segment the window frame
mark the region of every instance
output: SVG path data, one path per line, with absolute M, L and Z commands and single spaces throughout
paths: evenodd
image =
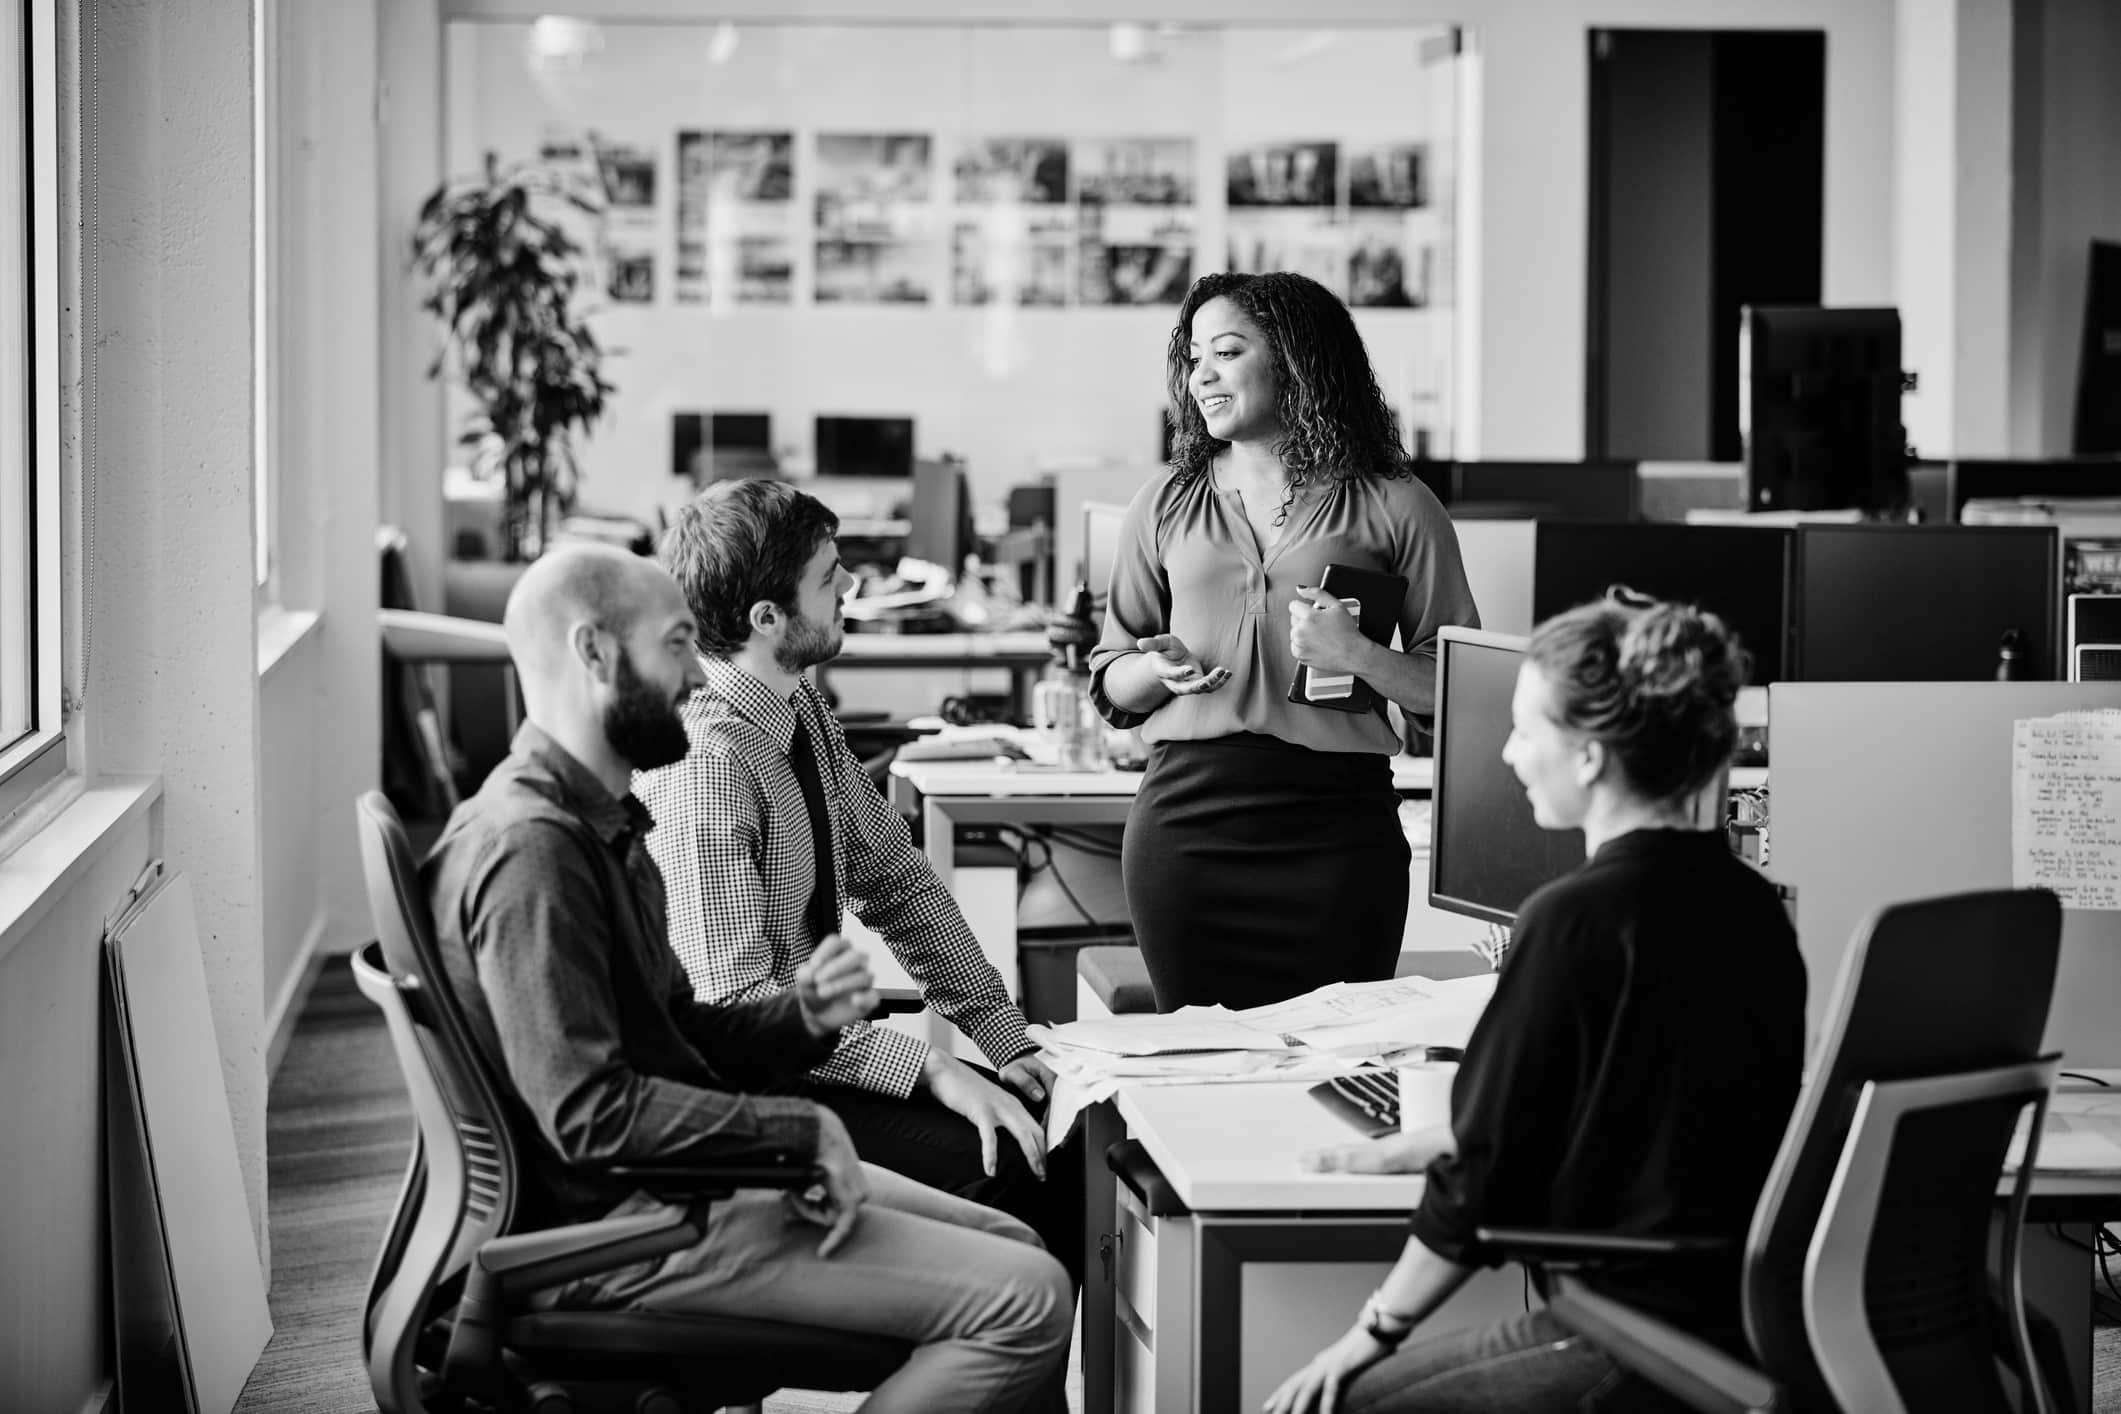
M 0 102 L 19 113 L 23 158 L 23 255 L 19 268 L 0 270 L 0 278 L 26 282 L 23 419 L 20 428 L 0 427 L 0 435 L 19 436 L 29 469 L 27 505 L 30 555 L 29 728 L 25 735 L 0 747 L 0 822 L 17 813 L 33 794 L 64 773 L 68 763 L 62 553 L 63 487 L 59 425 L 59 194 L 56 74 L 56 0 L 18 0 L 21 29 L 19 66 L 0 76 Z

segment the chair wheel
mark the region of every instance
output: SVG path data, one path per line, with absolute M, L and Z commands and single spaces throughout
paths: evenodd
M 638 1394 L 635 1404 L 635 1414 L 685 1414 L 685 1407 L 678 1397 L 665 1387 L 651 1387 Z
M 528 1414 L 575 1414 L 576 1407 L 573 1397 L 567 1389 L 553 1382 L 540 1381 L 530 1385 L 525 1392 L 525 1407 Z

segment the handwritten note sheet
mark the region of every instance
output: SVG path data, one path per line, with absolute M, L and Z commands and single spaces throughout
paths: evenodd
M 2121 709 L 2070 712 L 2014 722 L 2012 761 L 2012 841 L 2014 886 L 2052 888 L 2067 908 L 2121 910 Z

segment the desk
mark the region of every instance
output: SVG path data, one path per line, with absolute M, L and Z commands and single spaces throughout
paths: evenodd
M 1149 1155 L 1187 1212 L 1160 1214 L 1125 1182 L 1115 1183 L 1116 1217 L 1109 1243 L 1110 1298 L 1085 1303 L 1085 1413 L 1255 1409 L 1278 1381 L 1341 1333 L 1404 1245 L 1407 1216 L 1421 1201 L 1420 1176 L 1317 1175 L 1297 1170 L 1295 1156 L 1309 1149 L 1348 1142 L 1353 1132 L 1295 1083 L 1123 1087 L 1085 1136 L 1099 1153 L 1121 1124 Z M 2091 1277 L 2085 1255 L 2097 1221 L 2121 1212 L 2121 1176 L 2042 1173 L 2034 1181 L 2021 1254 L 2028 1302 L 2052 1320 L 2065 1343 L 2076 1410 L 2091 1410 Z M 1421 1328 L 1431 1334 L 1507 1317 L 1524 1310 L 1524 1286 L 1517 1268 L 1480 1272 Z M 1091 1362 L 1090 1312 L 1110 1306 L 1114 1316 L 1110 1338 Z M 1096 1283 L 1105 1275 L 1093 1264 L 1085 1280 Z
M 1187 1211 L 1158 1212 L 1123 1180 L 1116 1184 L 1117 1219 L 1109 1250 L 1114 1318 L 1111 1397 L 1085 1379 L 1085 1414 L 1111 1409 L 1131 1414 L 1256 1409 L 1279 1382 L 1343 1332 L 1405 1245 L 1408 1215 L 1419 1202 L 1423 1181 L 1418 1175 L 1368 1176 L 1305 1174 L 1294 1157 L 1311 1148 L 1350 1141 L 1353 1132 L 1294 1083 L 1123 1087 L 1115 1101 L 1119 1114 Z M 1422 1326 L 1427 1334 L 1487 1323 L 1524 1311 L 1525 1289 L 1521 1268 L 1480 1271 Z
M 895 761 L 890 768 L 889 799 L 897 810 L 920 819 L 926 855 L 947 887 L 953 875 L 953 828 L 961 824 L 1066 825 L 1124 825 L 1144 773 L 1135 771 L 1069 772 L 1033 767 L 1010 768 L 987 761 Z M 1393 786 L 1403 795 L 1427 796 L 1433 785 L 1433 758 L 1401 755 L 1392 758 Z M 1766 768 L 1733 768 L 1730 789 L 1756 789 L 1767 785 Z
M 1067 772 L 1026 766 L 1012 769 L 987 761 L 895 761 L 890 768 L 889 799 L 903 813 L 920 817 L 926 855 L 947 887 L 954 867 L 952 846 L 955 826 L 989 824 L 1036 825 L 1123 825 L 1145 773 L 1137 771 Z M 1433 760 L 1399 755 L 1393 759 L 1393 784 L 1401 794 L 1427 795 L 1433 779 Z
M 982 633 L 904 634 L 854 631 L 845 634 L 839 655 L 816 669 L 816 684 L 823 690 L 830 672 L 870 669 L 1005 669 L 1011 673 L 1011 715 L 1023 720 L 1028 714 L 1032 688 L 1052 659 L 1052 650 L 1042 630 Z

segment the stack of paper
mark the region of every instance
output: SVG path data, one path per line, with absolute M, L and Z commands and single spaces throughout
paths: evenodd
M 1049 1141 L 1060 1142 L 1082 1109 L 1113 1094 L 1120 1084 L 1171 1084 L 1314 1080 L 1348 1072 L 1366 1061 L 1430 1045 L 1464 1046 L 1496 983 L 1493 973 L 1448 981 L 1412 977 L 1372 983 L 1334 983 L 1289 1001 L 1234 1012 L 1223 1007 L 1189 1007 L 1170 1014 L 1134 1014 L 1028 1028 L 1058 1078 L 1048 1117 Z

